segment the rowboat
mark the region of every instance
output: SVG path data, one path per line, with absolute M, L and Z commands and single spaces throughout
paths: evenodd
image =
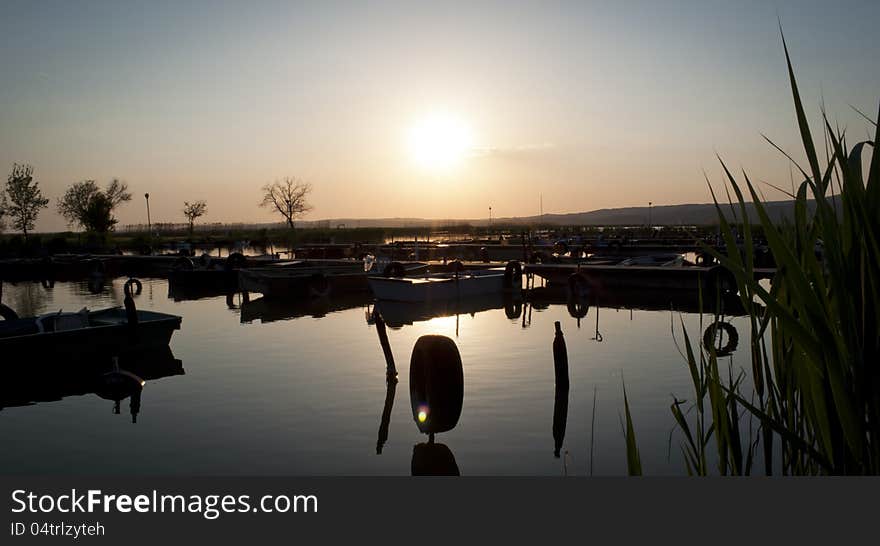
M 239 290 L 260 293 L 267 298 L 305 298 L 326 297 L 332 294 L 369 292 L 367 277 L 380 264 L 356 260 L 303 260 L 261 268 L 239 270 Z M 406 263 L 393 262 L 382 269 L 383 274 L 402 276 L 427 269 L 427 265 L 419 262 Z
M 180 328 L 182 317 L 153 311 L 133 310 L 137 317 L 136 321 L 130 321 L 128 312 L 120 306 L 91 312 L 85 308 L 78 312 L 60 312 L 47 314 L 36 317 L 14 318 L 0 321 L 0 355 L 30 359 L 51 355 L 94 353 L 125 354 L 168 345 L 174 331 Z
M 511 262 L 507 268 L 497 268 L 446 273 L 434 273 L 401 278 L 372 276 L 368 278 L 369 286 L 378 300 L 410 302 L 427 302 L 475 297 L 502 293 L 507 289 L 514 289 L 521 285 L 521 276 L 518 262 Z M 515 264 L 515 272 L 511 264 Z

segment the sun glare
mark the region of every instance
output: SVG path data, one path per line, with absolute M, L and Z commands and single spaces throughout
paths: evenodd
M 452 116 L 436 114 L 419 121 L 409 132 L 409 149 L 411 157 L 415 164 L 424 169 L 432 171 L 441 171 L 450 169 L 460 164 L 472 148 L 472 135 L 470 129 L 463 121 Z

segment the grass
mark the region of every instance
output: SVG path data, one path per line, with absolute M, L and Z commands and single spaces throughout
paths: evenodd
M 722 160 L 729 207 L 722 207 L 712 191 L 726 248 L 737 249 L 734 227 L 744 236 L 742 251 L 724 252 L 705 247 L 735 277 L 740 298 L 747 311 L 751 329 L 750 370 L 721 372 L 721 359 L 712 347 L 695 349 L 682 323 L 684 355 L 692 378 L 694 397 L 691 402 L 674 399 L 670 409 L 682 438 L 680 446 L 688 473 L 699 476 L 712 473 L 744 475 L 761 468 L 765 474 L 804 475 L 880 475 L 880 240 L 880 131 L 873 119 L 874 139 L 848 146 L 845 131 L 834 127 L 822 111 L 825 159 L 821 162 L 807 121 L 784 36 L 783 42 L 796 117 L 807 163 L 803 168 L 785 151 L 768 141 L 789 159 L 804 179 L 793 194 L 795 213 L 793 219 L 773 222 L 746 171 L 737 178 Z M 752 236 L 756 228 L 761 230 L 776 262 L 777 271 L 769 289 L 755 281 Z M 627 426 L 627 458 L 631 474 L 642 472 L 631 464 L 634 441 Z M 759 220 L 752 225 L 746 213 L 746 195 L 754 205 Z M 863 168 L 865 149 L 874 149 L 866 173 Z

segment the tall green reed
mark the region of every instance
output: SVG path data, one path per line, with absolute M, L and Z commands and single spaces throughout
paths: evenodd
M 795 210 L 792 219 L 773 223 L 747 173 L 735 177 L 721 158 L 730 211 L 725 212 L 711 187 L 726 253 L 704 244 L 704 251 L 712 254 L 733 277 L 750 323 L 750 370 L 724 375 L 719 368 L 719 358 L 713 346 L 695 350 L 682 322 L 684 355 L 691 374 L 695 398 L 689 403 L 675 398 L 670 409 L 682 435 L 681 448 L 688 473 L 700 476 L 714 472 L 707 461 L 714 460 L 719 474 L 750 474 L 761 459 L 765 474 L 880 474 L 880 277 L 880 153 L 880 130 L 873 119 L 875 137 L 848 147 L 845 132 L 833 127 L 822 109 L 825 159 L 821 164 L 802 103 L 784 35 L 783 44 L 797 122 L 807 161 L 806 169 L 768 138 L 768 142 L 784 154 L 805 178 L 792 195 Z M 765 238 L 778 268 L 768 289 L 757 281 L 753 235 L 757 227 Z M 744 190 L 751 199 L 758 218 L 755 226 L 749 221 Z M 863 170 L 865 147 L 873 148 L 867 174 Z M 627 433 L 628 461 L 635 441 Z M 741 248 L 737 246 L 736 227 L 743 236 Z M 746 377 L 752 381 L 749 390 L 743 387 Z

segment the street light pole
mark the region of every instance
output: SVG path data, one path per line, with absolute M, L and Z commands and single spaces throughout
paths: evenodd
M 649 217 L 648 226 L 650 230 L 652 226 L 652 202 L 649 202 Z
M 149 197 L 149 193 L 145 193 L 144 196 L 146 201 L 146 205 L 148 225 L 148 229 L 151 252 L 152 254 L 152 238 L 151 221 L 150 216 Z

